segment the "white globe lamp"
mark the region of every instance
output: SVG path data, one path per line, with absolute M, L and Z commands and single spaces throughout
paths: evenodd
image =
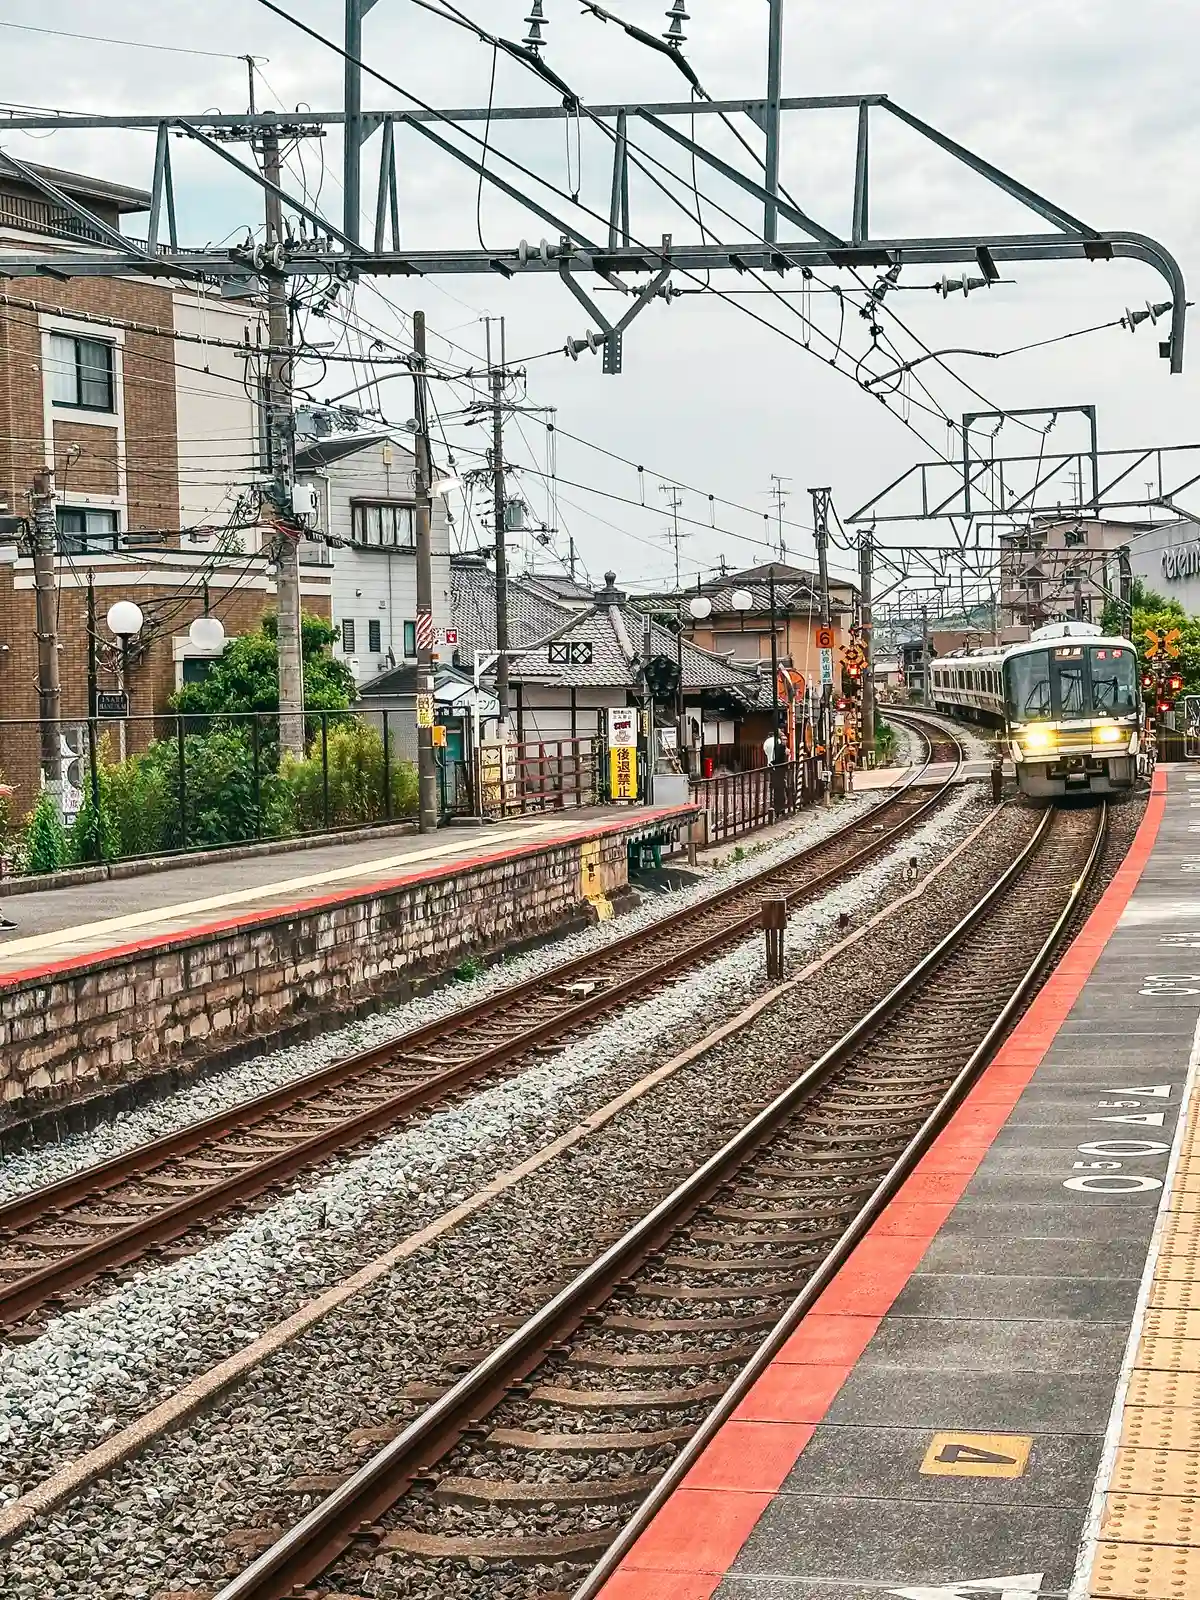
M 754 603 L 752 594 L 747 589 L 738 589 L 732 592 L 731 602 L 734 609 L 743 613 L 752 609 Z
M 217 655 L 223 650 L 225 642 L 225 630 L 219 618 L 209 615 L 205 615 L 195 619 L 191 624 L 189 630 L 189 641 L 195 649 L 205 654 Z
M 107 624 L 112 633 L 122 640 L 127 640 L 138 634 L 143 627 L 144 617 L 140 608 L 132 601 L 122 600 L 117 602 L 107 611 Z
M 707 596 L 697 595 L 689 600 L 688 607 L 691 617 L 698 622 L 706 619 L 712 614 L 712 602 Z

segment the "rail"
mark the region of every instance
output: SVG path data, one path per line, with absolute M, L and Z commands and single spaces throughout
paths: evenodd
M 549 1350 L 578 1329 L 621 1281 L 659 1250 L 676 1229 L 714 1196 L 756 1151 L 783 1129 L 813 1089 L 849 1061 L 883 1021 L 892 1018 L 959 947 L 1023 873 L 1052 831 L 1057 813 L 1048 810 L 1025 849 L 957 925 L 866 1015 L 738 1133 L 406 1427 L 221 1590 L 214 1600 L 282 1600 L 311 1584 L 422 1476 L 544 1360 Z M 1103 847 L 1107 814 L 1102 810 L 1084 869 L 1071 885 L 1064 908 L 997 1017 L 850 1226 L 786 1313 L 787 1333 L 778 1324 L 751 1362 L 756 1377 L 811 1305 L 942 1128 L 1041 975 L 1091 879 Z M 632 1523 L 574 1598 L 591 1600 L 635 1537 Z M 678 1458 L 635 1516 L 638 1532 L 687 1469 Z M 727 1394 L 701 1428 L 706 1441 L 737 1403 Z M 736 1381 L 739 1400 L 752 1380 L 747 1368 Z M 688 1465 L 694 1464 L 699 1447 L 687 1446 Z
M 69 1208 L 118 1191 L 122 1183 L 138 1187 L 146 1172 L 171 1162 L 220 1156 L 226 1134 L 391 1069 L 400 1073 L 389 1094 L 369 1096 L 362 1107 L 313 1135 L 284 1137 L 284 1147 L 264 1153 L 263 1160 L 197 1187 L 185 1171 L 180 1195 L 108 1233 L 93 1223 L 87 1244 L 0 1281 L 0 1325 L 18 1323 L 55 1296 L 136 1259 L 152 1247 L 373 1135 L 537 1047 L 562 1038 L 760 928 L 760 902 L 765 888 L 794 904 L 811 897 L 883 851 L 940 803 L 962 763 L 949 778 L 923 799 L 916 789 L 917 770 L 908 784 L 825 839 L 685 909 L 389 1042 L 332 1063 L 313 1074 L 0 1205 L 0 1238 L 9 1243 L 52 1213 L 60 1222 Z M 133 1196 L 117 1210 L 138 1211 L 138 1199 Z M 866 826 L 867 842 L 845 853 Z M 889 828 L 881 821 L 895 810 L 901 815 Z

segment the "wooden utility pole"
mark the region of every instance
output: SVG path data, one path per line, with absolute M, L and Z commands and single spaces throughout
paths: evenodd
M 31 540 L 34 574 L 41 773 L 44 787 L 51 790 L 57 802 L 61 792 L 62 764 L 60 725 L 61 700 L 57 611 L 57 522 L 54 474 L 51 468 L 35 473 L 30 498 L 32 518 Z
M 496 612 L 496 643 L 498 654 L 496 666 L 496 689 L 499 711 L 499 733 L 502 743 L 507 740 L 510 703 L 508 650 L 509 646 L 506 536 L 506 498 L 503 434 L 503 399 L 505 378 L 504 321 L 500 318 L 500 363 L 492 362 L 490 321 L 488 325 L 489 357 L 493 429 L 492 455 Z
M 861 698 L 863 759 L 865 764 L 869 752 L 872 759 L 875 748 L 875 694 L 873 674 L 873 638 L 872 593 L 874 541 L 872 532 L 868 529 L 863 533 L 859 547 L 860 615 L 860 635 L 865 662 L 863 670 Z
M 294 487 L 294 424 L 292 401 L 291 329 L 285 279 L 272 255 L 283 248 L 282 205 L 278 194 L 266 189 L 265 194 L 267 303 L 271 354 L 268 359 L 267 405 L 272 475 L 283 513 L 292 512 Z M 280 749 L 300 757 L 305 746 L 299 546 L 299 535 L 292 526 L 278 528 L 277 577 L 277 636 Z M 268 183 L 280 187 L 282 174 L 278 133 L 267 131 L 262 138 L 263 174 Z
M 436 761 L 433 739 L 435 688 L 433 660 L 434 632 L 432 608 L 432 476 L 428 421 L 428 385 L 426 365 L 426 323 L 423 311 L 414 312 L 414 356 L 416 491 L 416 615 L 419 807 L 419 827 L 422 832 L 437 830 L 439 819 Z

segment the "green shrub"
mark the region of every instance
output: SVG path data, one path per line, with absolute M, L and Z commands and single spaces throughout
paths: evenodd
M 57 809 L 49 793 L 43 790 L 29 817 L 25 842 L 25 871 L 30 874 L 52 873 L 61 870 L 68 860 L 68 841 Z
M 371 725 L 356 718 L 329 723 L 326 740 L 328 770 L 328 824 L 326 820 L 322 742 L 319 734 L 311 743 L 303 759 L 284 753 L 279 778 L 291 795 L 297 825 L 303 830 L 350 826 L 380 820 L 387 814 L 384 799 L 384 749 L 381 736 Z M 415 815 L 418 808 L 418 780 L 412 763 L 392 763 L 391 776 L 392 815 L 397 817 Z

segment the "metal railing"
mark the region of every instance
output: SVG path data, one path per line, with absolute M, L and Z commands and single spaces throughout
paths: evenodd
M 359 829 L 414 817 L 417 809 L 414 714 L 394 711 L 380 713 L 371 725 L 347 710 L 306 714 L 304 757 L 280 755 L 278 713 L 171 714 L 113 719 L 64 716 L 60 723 L 60 805 L 42 804 L 41 727 L 36 719 L 0 719 L 0 779 L 14 791 L 0 800 L 0 865 L 6 873 L 33 873 Z M 461 795 L 471 787 L 456 770 L 443 787 L 448 810 L 467 810 Z
M 565 739 L 506 745 L 484 744 L 479 751 L 478 796 L 479 813 L 486 816 L 503 816 L 589 806 L 599 802 L 600 742 L 595 739 Z
M 714 777 L 693 779 L 689 787 L 693 801 L 702 807 L 707 817 L 707 837 L 710 844 L 729 841 L 791 814 L 814 801 L 818 793 L 816 761 L 812 756 L 770 767 L 764 766 Z

